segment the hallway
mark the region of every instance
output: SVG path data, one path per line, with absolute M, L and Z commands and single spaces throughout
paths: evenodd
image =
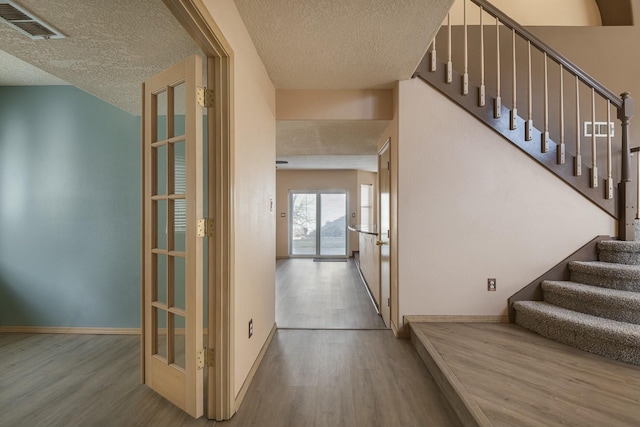
M 459 422 L 409 340 L 399 340 L 385 327 L 368 294 L 353 259 L 343 262 L 315 262 L 311 259 L 283 259 L 277 261 L 276 296 L 276 319 L 279 327 L 241 406 L 232 420 L 221 424 L 227 426 L 329 426 L 336 427 L 403 426 L 460 426 Z
M 377 314 L 371 299 L 361 278 L 352 257 L 345 262 L 327 261 L 314 263 L 313 259 L 292 258 L 276 260 L 276 321 L 278 328 L 311 329 L 386 329 L 381 317 Z
M 335 330 L 278 330 L 238 412 L 231 421 L 219 424 L 223 426 L 254 426 L 269 427 L 284 426 L 307 427 L 319 426 L 336 427 L 418 427 L 431 426 L 444 427 L 461 425 L 409 340 L 397 340 L 390 330 L 339 331 Z

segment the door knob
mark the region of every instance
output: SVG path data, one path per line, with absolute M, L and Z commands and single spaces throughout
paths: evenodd
M 378 246 L 382 246 L 383 245 L 387 243 L 383 241 L 376 241 L 376 245 Z

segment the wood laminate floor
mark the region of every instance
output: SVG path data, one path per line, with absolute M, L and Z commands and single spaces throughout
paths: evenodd
M 564 426 L 587 427 L 640 427 L 640 367 L 611 360 L 558 343 L 536 334 L 514 324 L 415 323 L 410 326 L 417 333 L 427 338 L 486 416 L 495 427 Z
M 120 335 L 0 334 L 0 427 L 40 426 L 91 427 L 151 426 L 156 427 L 226 426 L 355 427 L 461 426 L 410 341 L 396 339 L 376 312 L 352 260 L 346 263 L 314 262 L 310 260 L 278 261 L 278 323 L 290 328 L 320 329 L 286 329 L 277 331 L 237 414 L 229 421 L 218 423 L 202 418 L 195 420 L 140 383 L 139 337 Z
M 214 426 L 214 422 L 202 418 L 195 420 L 140 383 L 140 336 L 122 335 L 10 334 L 0 334 L 0 427 L 34 427 L 38 426 L 57 427 L 77 427 L 164 426 Z
M 355 264 L 351 258 L 346 262 L 315 262 L 311 259 L 279 259 L 276 266 L 276 322 L 279 328 L 338 329 L 384 329 L 385 325 L 375 309 Z
M 273 340 L 240 409 L 233 419 L 220 425 L 232 427 L 241 426 L 274 427 L 278 426 L 385 427 L 431 426 L 436 427 L 460 426 L 459 422 L 409 341 L 396 339 L 390 330 L 345 331 L 335 330 L 314 331 L 302 330 L 279 330 Z
M 459 426 L 458 421 L 409 341 L 396 339 L 390 330 L 338 331 L 281 330 L 277 332 L 240 409 L 231 421 L 217 423 L 201 418 L 195 421 L 144 385 L 139 384 L 139 336 L 91 335 L 0 334 L 0 426 L 95 427 L 151 426 L 156 427 L 227 426 L 281 426 L 302 427 L 325 426 L 342 427 L 403 426 Z

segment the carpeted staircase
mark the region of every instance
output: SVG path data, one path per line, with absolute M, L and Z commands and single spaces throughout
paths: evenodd
M 633 364 L 640 365 L 640 241 L 602 241 L 598 243 L 599 261 L 588 262 L 574 261 L 569 264 L 570 281 L 542 281 L 543 301 L 517 301 L 513 306 L 516 312 L 516 323 L 539 334 L 565 344 L 610 358 Z

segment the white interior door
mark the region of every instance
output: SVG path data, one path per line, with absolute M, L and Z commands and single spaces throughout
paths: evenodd
M 379 201 L 379 232 L 377 244 L 380 250 L 380 312 L 386 326 L 390 328 L 390 312 L 391 308 L 390 291 L 390 199 L 390 157 L 389 140 L 379 153 L 378 160 Z
M 197 220 L 203 216 L 203 157 L 202 107 L 198 105 L 196 91 L 202 84 L 202 59 L 198 56 L 192 56 L 155 76 L 144 84 L 143 172 L 144 204 L 144 359 L 144 380 L 149 387 L 195 418 L 203 416 L 203 369 L 198 367 L 197 357 L 203 346 L 203 240 L 197 237 Z

